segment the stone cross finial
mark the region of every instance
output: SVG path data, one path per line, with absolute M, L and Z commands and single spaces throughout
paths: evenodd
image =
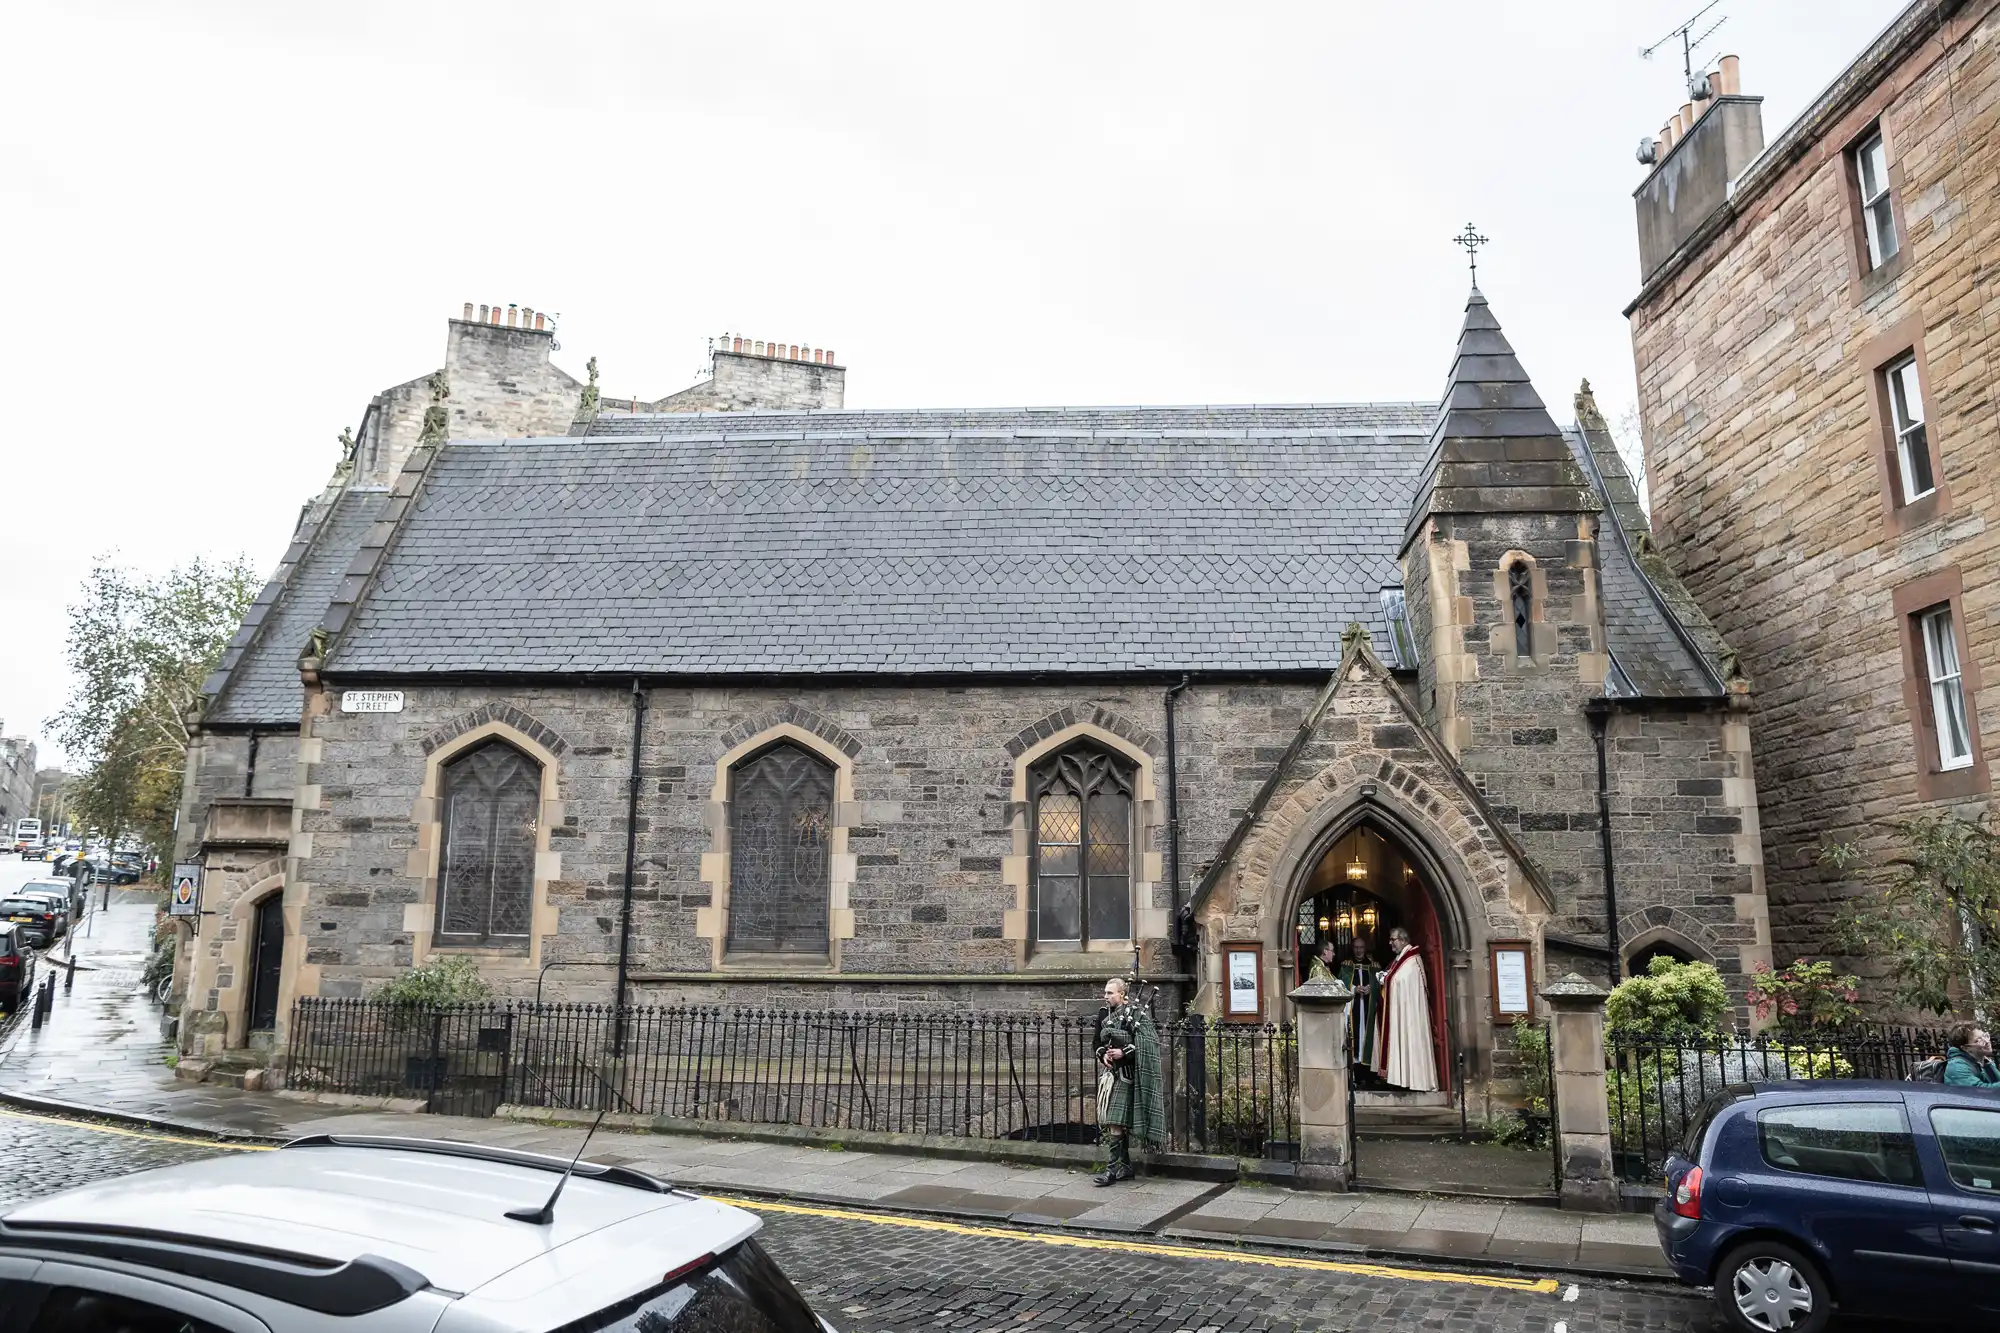
M 1342 644 L 1343 656 L 1352 654 L 1358 646 L 1367 646 L 1372 652 L 1372 638 L 1366 627 L 1357 621 L 1352 621 L 1342 635 Z

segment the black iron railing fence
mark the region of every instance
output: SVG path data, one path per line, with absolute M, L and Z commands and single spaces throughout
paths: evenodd
M 1084 1143 L 1098 1140 L 1094 1021 L 1049 1014 L 880 1012 L 638 1005 L 625 1008 L 623 1058 L 613 1058 L 617 1012 L 605 1005 L 501 1002 L 434 1007 L 315 997 L 297 1001 L 290 1029 L 286 1080 L 294 1089 L 420 1099 L 433 1112 L 485 1116 L 503 1103 L 690 1119 L 946 1137 Z M 1297 1040 L 1291 1026 L 1211 1024 L 1197 1016 L 1159 1024 L 1171 1151 L 1288 1158 L 1296 1151 Z
M 1788 1036 L 1776 1034 L 1711 1036 L 1681 1039 L 1615 1036 L 1606 1043 L 1607 1094 L 1614 1160 L 1621 1178 L 1636 1182 L 1658 1182 L 1668 1153 L 1680 1144 L 1710 1096 L 1733 1084 L 1786 1080 L 1869 1079 L 1910 1080 L 1924 1061 L 1945 1054 L 1943 1032 L 1917 1028 L 1871 1027 L 1859 1031 Z

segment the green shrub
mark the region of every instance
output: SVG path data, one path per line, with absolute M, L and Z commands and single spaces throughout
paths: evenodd
M 1549 1032 L 1545 1024 L 1520 1021 L 1515 1024 L 1512 1033 L 1513 1045 L 1520 1064 L 1520 1078 L 1528 1109 L 1536 1115 L 1547 1116 L 1550 1110 Z
M 438 957 L 405 973 L 383 986 L 376 994 L 376 998 L 398 1005 L 414 1007 L 431 1007 L 474 1002 L 490 998 L 493 989 L 480 975 L 474 960 L 460 957 Z
M 1613 989 L 1606 1005 L 1607 1033 L 1611 1038 L 1630 1037 L 1676 1040 L 1709 1037 L 1728 1032 L 1732 1006 L 1725 986 L 1715 967 L 1702 962 L 1681 963 L 1663 954 L 1652 959 L 1646 973 L 1628 978 Z

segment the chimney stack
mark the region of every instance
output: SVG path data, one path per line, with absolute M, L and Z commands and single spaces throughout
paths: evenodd
M 1685 101 L 1663 126 L 1654 152 L 1646 154 L 1643 143 L 1639 155 L 1649 174 L 1635 192 L 1643 280 L 1648 280 L 1719 209 L 1727 204 L 1732 184 L 1764 150 L 1760 98 L 1741 94 L 1739 58 L 1733 54 L 1721 56 L 1714 70 L 1705 72 L 1709 96 Z

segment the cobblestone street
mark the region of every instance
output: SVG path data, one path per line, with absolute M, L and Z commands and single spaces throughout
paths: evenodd
M 1527 1280 L 1025 1231 L 746 1201 L 766 1219 L 768 1247 L 820 1308 L 848 1333 L 916 1329 L 1292 1330 L 1297 1329 L 1496 1329 L 1548 1333 L 1708 1330 L 1707 1303 L 1669 1287 L 1585 1281 L 1548 1290 L 1521 1290 Z M 234 1150 L 142 1131 L 64 1122 L 0 1109 L 0 1145 L 18 1169 L 0 1175 L 0 1204 L 109 1177 Z

